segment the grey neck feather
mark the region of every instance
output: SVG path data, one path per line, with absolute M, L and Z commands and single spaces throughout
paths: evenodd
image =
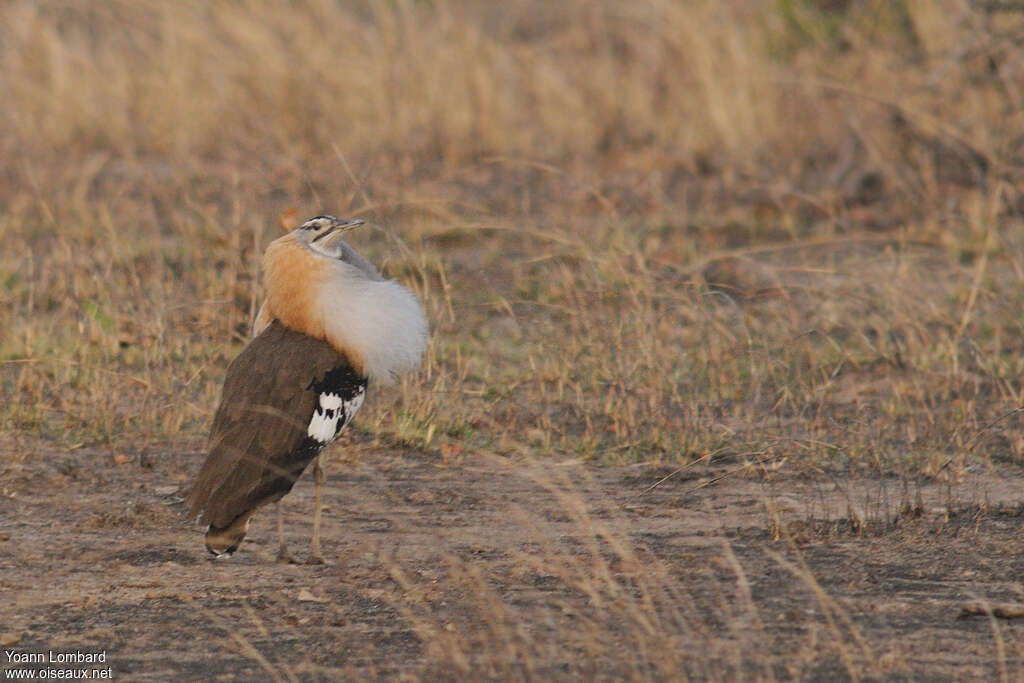
M 336 259 L 354 266 L 364 273 L 370 280 L 381 281 L 385 279 L 375 267 L 344 241 L 339 239 L 333 240 L 328 238 L 322 241 L 329 243 L 325 244 L 313 242 L 309 246 L 315 251 L 328 257 Z
M 333 257 L 358 268 L 366 274 L 370 279 L 380 281 L 384 279 L 377 269 L 344 241 L 340 241 L 335 245 Z

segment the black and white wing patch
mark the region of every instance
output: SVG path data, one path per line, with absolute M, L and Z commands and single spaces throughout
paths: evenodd
M 307 430 L 307 435 L 321 444 L 326 445 L 333 441 L 349 422 L 361 406 L 365 396 L 365 387 L 358 387 L 355 393 L 347 399 L 336 393 L 319 393 L 319 406 L 315 409 Z
M 349 367 L 339 367 L 326 374 L 321 382 L 316 382 L 311 388 L 318 393 L 318 403 L 314 411 L 307 429 L 307 436 L 322 446 L 331 443 L 350 421 L 361 406 L 365 397 L 366 381 L 357 375 Z

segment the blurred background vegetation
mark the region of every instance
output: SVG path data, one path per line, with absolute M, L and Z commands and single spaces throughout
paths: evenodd
M 425 298 L 434 333 L 426 367 L 395 391 L 380 391 L 355 426 L 382 442 L 459 454 L 572 455 L 613 462 L 731 455 L 756 461 L 930 473 L 1024 457 L 1020 417 L 1024 288 L 1024 8 L 1012 2 L 836 0 L 544 2 L 253 0 L 206 2 L 12 0 L 0 6 L 0 339 L 0 442 L 12 458 L 26 457 L 43 441 L 64 449 L 89 445 L 127 452 L 201 449 L 226 365 L 240 349 L 260 299 L 259 256 L 281 228 L 320 212 L 363 217 L 372 224 L 353 244 Z

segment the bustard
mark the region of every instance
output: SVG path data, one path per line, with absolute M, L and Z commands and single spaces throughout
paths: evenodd
M 407 288 L 385 278 L 342 239 L 343 234 L 364 222 L 323 215 L 309 220 L 268 246 L 263 261 L 267 297 L 254 326 L 254 338 L 228 368 L 210 436 L 209 454 L 187 499 L 191 516 L 208 525 L 205 540 L 208 551 L 218 557 L 230 556 L 244 539 L 251 515 L 264 504 L 280 501 L 310 463 L 314 463 L 315 493 L 310 563 L 323 563 L 319 537 L 324 470 L 319 452 L 342 431 L 363 402 L 368 383 L 392 383 L 396 376 L 417 368 L 428 340 L 425 317 L 417 299 Z M 278 511 L 279 559 L 288 559 L 279 507 Z

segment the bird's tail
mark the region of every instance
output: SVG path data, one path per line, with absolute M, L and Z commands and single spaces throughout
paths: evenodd
M 238 517 L 225 527 L 217 527 L 210 524 L 205 536 L 206 549 L 215 557 L 219 559 L 230 557 L 238 548 L 247 533 L 249 521 L 252 511 Z

